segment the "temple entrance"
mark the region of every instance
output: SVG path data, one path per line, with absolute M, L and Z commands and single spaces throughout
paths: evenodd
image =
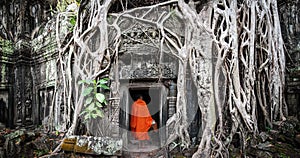
M 122 90 L 123 95 L 121 103 L 120 116 L 120 127 L 123 127 L 122 137 L 124 145 L 124 149 L 130 151 L 134 152 L 149 151 L 157 149 L 164 143 L 165 133 L 165 128 L 167 113 L 167 109 L 166 100 L 168 92 L 166 87 L 160 84 L 155 83 L 149 84 L 151 83 L 133 83 L 135 84 L 124 85 L 122 86 L 123 92 Z M 143 99 L 146 103 L 150 114 L 157 124 L 157 131 L 152 126 L 149 130 L 148 133 L 150 140 L 144 142 L 142 149 L 139 145 L 139 140 L 136 140 L 132 134 L 130 127 L 132 105 L 139 95 L 143 95 Z
M 8 120 L 9 122 L 8 117 L 8 92 L 5 90 L 0 90 L 0 129 L 3 128 L 8 125 Z
M 151 116 L 155 121 L 157 123 L 157 127 L 159 128 L 160 127 L 161 117 L 160 119 L 161 109 L 160 88 L 139 87 L 135 88 L 130 88 L 129 91 L 128 100 L 129 102 L 128 107 L 129 111 L 128 116 L 129 120 L 128 124 L 130 125 L 131 118 L 131 114 L 132 104 L 137 100 L 139 95 L 143 95 L 143 99 L 146 103 L 149 110 Z M 150 138 L 151 139 L 147 141 L 143 141 L 144 146 L 141 150 L 139 146 L 139 141 L 137 140 L 133 137 L 131 132 L 128 132 L 128 144 L 129 150 L 133 150 L 138 149 L 139 151 L 145 149 L 149 150 L 157 148 L 160 144 L 159 131 L 158 129 L 156 130 L 155 131 L 153 127 L 151 127 L 148 132 Z M 128 131 L 131 131 L 130 127 Z

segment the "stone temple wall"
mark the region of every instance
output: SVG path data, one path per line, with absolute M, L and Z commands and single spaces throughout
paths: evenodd
M 38 99 L 39 87 L 44 87 L 39 85 L 45 82 L 48 82 L 44 76 L 54 76 L 47 72 L 51 64 L 47 63 L 47 62 L 56 57 L 52 54 L 42 50 L 52 50 L 48 47 L 52 45 L 44 41 L 44 44 L 37 44 L 44 49 L 41 49 L 36 49 L 36 42 L 31 40 L 41 34 L 38 32 L 45 24 L 45 20 L 48 20 L 51 16 L 49 11 L 50 5 L 41 1 L 23 0 L 16 0 L 14 1 L 4 0 L 0 2 L 0 18 L 2 23 L 0 25 L 0 43 L 1 47 L 0 52 L 1 55 L 0 62 L 1 75 L 0 80 L 0 122 L 8 127 L 18 127 L 23 126 L 28 127 L 39 124 L 41 119 L 39 114 L 41 101 Z M 51 32 L 48 30 L 43 33 Z M 39 52 L 39 54 L 35 54 L 34 52 Z M 55 51 L 57 47 L 53 47 Z
M 111 97 L 115 99 L 112 102 L 112 111 L 115 112 L 111 114 L 114 118 L 112 124 L 120 128 L 111 128 L 120 130 L 119 134 L 123 139 L 125 146 L 128 138 L 129 120 L 130 106 L 134 99 L 135 92 L 143 94 L 150 98 L 149 107 L 153 104 L 160 104 L 161 109 L 157 109 L 157 113 L 159 113 L 160 117 L 153 116 L 159 123 L 159 128 L 161 129 L 160 140 L 163 142 L 167 136 L 167 132 L 165 130 L 166 120 L 176 112 L 176 87 L 178 68 L 178 58 L 173 55 L 166 45 L 161 45 L 161 40 L 160 29 L 157 25 L 137 20 L 133 18 L 124 17 L 120 16 L 118 26 L 120 26 L 121 36 L 121 45 L 118 51 L 118 68 L 114 64 L 110 74 L 112 89 L 119 88 L 118 93 L 112 92 Z M 187 78 L 188 110 L 188 118 L 190 125 L 190 133 L 196 138 L 200 124 L 199 118 L 201 118 L 197 108 L 198 108 L 195 87 L 189 74 Z M 173 15 L 165 21 L 164 26 L 178 36 L 182 42 L 184 41 L 185 27 L 182 19 L 174 13 Z M 139 9 L 129 13 L 133 17 L 148 13 L 144 18 L 150 21 L 157 21 L 162 13 L 168 13 L 172 11 L 172 6 L 164 6 L 150 11 Z M 110 30 L 112 38 L 114 34 L 114 30 L 113 26 Z M 160 98 L 159 101 L 154 101 L 155 98 Z M 119 109 L 116 113 L 113 109 Z M 156 94 L 151 94 L 154 90 Z
M 278 2 L 281 26 L 283 38 L 286 48 L 286 60 L 287 64 L 286 75 L 286 101 L 288 105 L 288 109 L 289 115 L 298 117 L 300 121 L 300 0 L 296 0 L 294 1 L 280 1 Z
M 26 0 L 16 0 L 14 1 L 4 0 L 0 2 L 0 17 L 4 23 L 0 25 L 0 70 L 1 74 L 0 79 L 0 123 L 9 127 L 22 126 L 28 126 L 46 123 L 49 110 L 53 100 L 55 79 L 60 80 L 59 67 L 57 64 L 58 53 L 55 38 L 55 16 L 53 19 L 48 11 L 49 5 L 42 4 L 38 1 Z M 157 26 L 128 20 L 124 18 L 125 23 L 121 26 L 122 33 L 122 45 L 119 51 L 119 67 L 117 68 L 119 80 L 128 83 L 135 80 L 146 81 L 159 79 L 176 81 L 177 75 L 177 67 L 176 58 L 167 52 L 160 54 L 160 49 L 154 44 L 160 40 Z M 286 101 L 289 107 L 289 114 L 296 116 L 300 119 L 300 42 L 300 0 L 284 2 L 279 0 L 278 3 L 280 13 L 282 32 L 287 52 Z M 166 20 L 167 27 L 172 30 L 182 38 L 184 35 L 184 27 L 175 19 Z M 154 11 L 150 13 L 148 19 L 158 18 L 161 12 L 166 11 L 171 8 L 165 7 L 159 11 Z M 110 76 L 112 79 L 111 88 L 118 84 L 115 78 L 114 68 L 113 67 Z M 120 100 L 115 99 L 112 104 L 115 109 L 119 108 Z M 16 47 L 13 50 L 6 41 L 13 41 Z M 116 93 L 111 93 L 111 98 L 122 98 Z M 55 124 L 62 124 L 59 117 L 56 117 Z M 55 104 L 63 105 L 63 101 L 56 99 Z M 191 91 L 193 88 L 193 84 L 189 81 L 188 86 Z M 60 109 L 56 109 L 56 115 L 61 116 Z M 196 103 L 192 102 L 188 106 L 194 107 Z M 188 94 L 193 93 L 189 90 Z
M 7 125 L 8 126 L 12 126 L 13 124 L 13 116 L 12 118 L 13 110 L 13 94 L 13 86 L 14 82 L 13 73 L 13 67 L 14 63 L 13 58 L 13 53 L 12 44 L 10 41 L 1 39 L 3 40 L 0 40 L 0 74 L 1 72 L 0 79 L 0 125 L 1 123 L 0 129 L 2 125 L 3 126 Z

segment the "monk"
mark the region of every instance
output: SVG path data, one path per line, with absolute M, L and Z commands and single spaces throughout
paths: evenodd
M 144 143 L 144 141 L 149 140 L 148 130 L 149 130 L 152 125 L 156 125 L 156 123 L 154 119 L 152 118 L 150 114 L 146 103 L 141 95 L 139 95 L 138 99 L 132 104 L 131 117 L 130 126 L 134 137 L 138 140 L 139 140 L 139 146 L 142 147 L 143 147 Z

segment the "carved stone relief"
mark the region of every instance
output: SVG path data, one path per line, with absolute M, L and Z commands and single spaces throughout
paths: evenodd
M 16 93 L 15 103 L 16 107 L 15 108 L 16 113 L 15 118 L 15 123 L 17 126 L 24 125 L 29 125 L 33 124 L 33 110 L 32 99 L 33 101 L 32 90 L 33 86 L 32 82 L 32 78 L 31 74 L 30 67 L 25 65 L 19 65 L 15 70 L 15 95 Z
M 15 118 L 15 125 L 17 125 L 17 126 L 22 124 L 22 103 L 21 94 L 22 96 L 21 91 L 21 82 L 19 77 L 15 77 L 15 115 L 16 113 Z M 18 75 L 17 75 L 19 71 L 19 67 L 18 66 L 15 70 L 15 76 L 20 76 Z
M 26 124 L 31 124 L 33 123 L 33 119 L 32 102 L 32 88 L 33 90 L 32 79 L 33 81 L 31 74 L 30 67 L 26 67 L 25 70 L 25 77 L 24 84 L 25 88 L 24 95 L 25 93 L 25 98 L 23 99 L 24 105 L 25 111 L 24 109 L 25 120 Z

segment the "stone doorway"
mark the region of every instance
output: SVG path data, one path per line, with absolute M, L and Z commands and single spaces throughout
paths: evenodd
M 4 90 L 0 90 L 0 129 L 3 128 L 8 125 L 8 113 L 9 115 L 8 110 L 8 91 Z
M 130 117 L 130 110 L 131 112 L 133 102 L 137 99 L 137 95 L 142 95 L 147 105 L 152 118 L 157 122 L 158 126 L 158 128 L 160 127 L 161 117 L 160 119 L 161 112 L 160 93 L 160 88 L 139 87 L 135 88 L 130 88 L 129 91 L 128 99 L 129 103 L 128 106 L 129 112 L 127 117 L 129 118 L 128 125 L 129 125 L 131 120 Z M 150 138 L 150 140 L 145 142 L 145 147 L 141 149 L 138 146 L 138 141 L 136 140 L 132 137 L 132 133 L 128 131 L 128 144 L 129 150 L 136 150 L 138 149 L 139 151 L 147 149 L 147 150 L 151 150 L 159 147 L 160 143 L 159 132 L 159 130 L 153 131 L 155 130 L 151 127 L 148 133 Z M 129 130 L 130 131 L 130 127 Z
M 126 88 L 123 93 L 121 100 L 122 100 L 120 120 L 120 126 L 123 127 L 122 137 L 124 144 L 124 149 L 133 152 L 145 152 L 152 151 L 159 148 L 164 142 L 165 134 L 165 128 L 167 112 L 166 97 L 168 93 L 167 89 L 163 85 L 155 83 L 153 84 L 147 83 L 149 84 L 141 83 L 137 83 L 124 86 L 121 87 Z M 136 98 L 138 94 L 142 94 L 147 105 L 150 113 L 152 117 L 157 123 L 158 130 L 154 131 L 151 127 L 148 133 L 150 138 L 150 140 L 146 142 L 144 148 L 139 148 L 138 140 L 135 140 L 130 130 L 130 117 L 131 109 L 133 102 L 138 98 Z

